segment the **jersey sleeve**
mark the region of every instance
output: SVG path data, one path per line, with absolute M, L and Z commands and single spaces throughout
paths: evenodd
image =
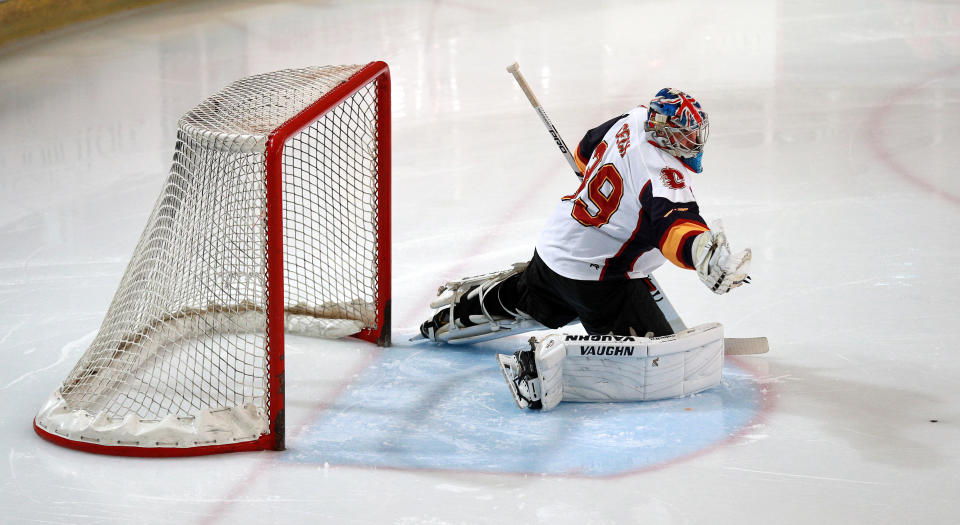
M 687 187 L 687 191 L 664 191 L 662 186 L 658 187 L 657 181 L 652 180 L 643 189 L 640 198 L 642 207 L 649 220 L 657 247 L 666 258 L 679 267 L 687 269 L 694 269 L 693 245 L 695 237 L 709 229 L 699 213 L 699 208 Z
M 620 120 L 627 116 L 627 114 L 623 114 L 607 121 L 600 125 L 586 132 L 586 133 L 579 143 L 575 151 L 574 159 L 581 173 L 584 173 L 591 157 L 597 145 L 601 142 L 608 131 Z

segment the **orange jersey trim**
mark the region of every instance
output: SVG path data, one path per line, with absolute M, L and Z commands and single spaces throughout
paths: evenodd
M 578 144 L 575 150 L 574 160 L 581 174 L 584 174 L 586 169 L 587 159 L 581 158 L 580 144 Z
M 663 255 L 674 264 L 682 268 L 689 269 L 693 269 L 693 267 L 683 261 L 683 248 L 687 240 L 708 230 L 704 224 L 698 222 L 685 219 L 680 219 L 673 224 L 664 233 L 660 240 L 659 247 Z

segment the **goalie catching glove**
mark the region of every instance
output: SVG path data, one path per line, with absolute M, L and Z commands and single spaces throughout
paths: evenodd
M 717 294 L 724 294 L 735 288 L 750 282 L 750 278 L 748 274 L 752 253 L 750 249 L 746 249 L 736 254 L 732 254 L 721 223 L 712 224 L 712 229 L 701 234 L 696 237 L 693 249 L 695 268 L 700 279 L 710 290 Z

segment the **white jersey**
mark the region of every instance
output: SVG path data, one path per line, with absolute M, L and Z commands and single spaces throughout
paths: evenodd
M 692 268 L 692 238 L 708 229 L 700 215 L 688 177 L 693 171 L 682 162 L 654 144 L 643 130 L 646 108 L 639 107 L 588 132 L 578 147 L 576 159 L 584 173 L 584 181 L 575 193 L 563 197 L 542 231 L 536 247 L 538 253 L 547 266 L 564 277 L 580 280 L 601 280 L 645 277 L 669 259 L 683 268 Z

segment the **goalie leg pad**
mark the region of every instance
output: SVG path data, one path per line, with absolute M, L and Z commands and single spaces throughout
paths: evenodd
M 617 336 L 563 336 L 566 358 L 563 365 L 564 401 L 594 402 L 654 400 L 689 395 L 719 385 L 721 381 L 724 349 L 722 324 L 712 323 L 698 326 L 666 337 L 652 338 Z
M 438 298 L 429 305 L 437 310 L 433 316 L 420 326 L 421 338 L 439 342 L 460 343 L 472 343 L 528 331 L 546 328 L 523 312 L 510 305 L 505 305 L 501 302 L 498 287 L 510 278 L 523 272 L 527 263 L 517 263 L 507 270 L 449 282 L 439 288 Z

